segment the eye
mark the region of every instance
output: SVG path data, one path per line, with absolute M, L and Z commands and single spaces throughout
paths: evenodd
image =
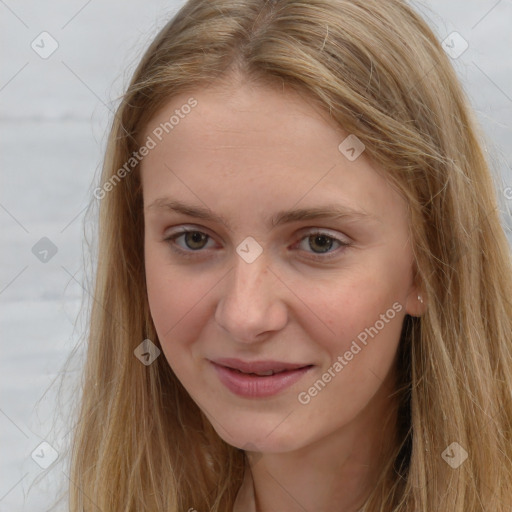
M 313 249 L 311 259 L 324 261 L 333 257 L 340 251 L 333 251 L 332 249 L 336 244 L 340 247 L 347 247 L 351 245 L 351 242 L 344 241 L 325 232 L 317 230 L 308 234 L 300 239 L 293 247 L 298 244 L 304 251 L 309 252 L 305 246 Z M 185 257 L 195 257 L 195 253 L 201 253 L 203 248 L 207 248 L 207 243 L 211 238 L 209 235 L 201 231 L 187 228 L 181 228 L 179 232 L 172 234 L 163 240 L 168 242 L 172 250 Z M 181 238 L 183 238 L 183 245 L 176 242 Z
M 182 228 L 179 232 L 171 235 L 165 238 L 165 241 L 169 243 L 170 247 L 175 251 L 187 257 L 193 256 L 192 252 L 199 252 L 206 246 L 206 242 L 212 237 L 202 232 L 197 230 Z M 184 247 L 177 244 L 177 240 L 183 237 Z
M 330 250 L 338 243 L 338 247 L 347 247 L 351 245 L 351 243 L 332 236 L 325 232 L 319 231 L 311 232 L 300 240 L 299 245 L 303 247 L 305 246 L 313 249 L 313 254 L 312 259 L 319 260 L 326 260 L 335 256 L 340 251 L 334 251 Z M 328 256 L 323 256 L 325 254 Z M 307 251 L 307 249 L 303 249 Z

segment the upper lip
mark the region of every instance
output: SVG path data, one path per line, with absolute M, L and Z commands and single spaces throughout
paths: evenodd
M 291 363 L 267 360 L 247 362 L 234 358 L 219 358 L 221 359 L 212 360 L 213 363 L 226 367 L 239 370 L 246 373 L 252 373 L 269 371 L 271 370 L 277 372 L 287 370 L 294 370 L 308 366 L 312 366 L 311 364 Z

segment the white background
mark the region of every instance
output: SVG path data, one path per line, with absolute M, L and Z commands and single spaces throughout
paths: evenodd
M 64 397 L 58 404 L 54 382 L 71 350 L 81 342 L 85 317 L 79 315 L 82 298 L 90 301 L 84 276 L 84 244 L 85 212 L 97 183 L 109 123 L 118 99 L 145 47 L 182 2 L 119 0 L 79 0 L 31 2 L 0 0 L 0 145 L 0 223 L 3 241 L 0 260 L 1 342 L 0 377 L 0 512 L 47 511 L 60 486 L 69 485 L 65 450 L 70 426 L 65 423 L 70 407 Z M 512 199 L 506 197 L 505 188 L 512 185 L 512 156 L 511 131 L 512 109 L 512 0 L 431 0 L 420 5 L 441 41 L 455 30 L 469 43 L 469 49 L 453 62 L 465 86 L 485 133 L 490 159 L 493 165 L 504 225 L 510 230 Z M 41 58 L 30 45 L 45 30 L 58 42 L 58 49 L 47 59 Z M 31 248 L 43 237 L 49 238 L 58 251 L 46 264 L 35 257 Z M 51 448 L 38 446 L 45 440 L 60 457 L 45 470 L 33 461 L 31 454 L 42 463 L 51 463 Z M 66 510 L 65 504 L 56 510 Z

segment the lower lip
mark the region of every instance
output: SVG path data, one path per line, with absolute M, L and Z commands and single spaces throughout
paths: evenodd
M 312 366 L 305 367 L 295 370 L 287 371 L 268 376 L 259 376 L 241 373 L 235 370 L 213 363 L 212 364 L 219 376 L 220 381 L 231 391 L 235 394 L 239 396 L 254 398 L 267 397 L 272 396 L 291 386 L 299 380 L 314 367 Z

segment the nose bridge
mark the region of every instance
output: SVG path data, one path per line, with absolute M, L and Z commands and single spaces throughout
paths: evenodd
M 263 332 L 279 329 L 286 322 L 286 315 L 284 311 L 284 305 L 279 302 L 279 288 L 275 277 L 268 267 L 268 259 L 261 255 L 253 261 L 249 263 L 237 254 L 234 267 L 227 278 L 227 283 L 217 306 L 216 315 L 216 321 L 236 339 L 250 341 Z
M 257 304 L 261 307 L 268 298 L 269 276 L 270 273 L 267 266 L 268 263 L 265 257 L 262 255 L 254 261 L 249 263 L 242 258 L 237 256 L 234 269 L 231 276 L 227 293 L 227 298 L 237 301 L 238 305 L 247 309 L 247 305 Z

